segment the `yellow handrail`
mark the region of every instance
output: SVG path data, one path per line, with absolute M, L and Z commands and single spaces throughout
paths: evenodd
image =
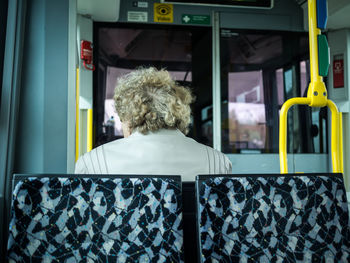
M 332 116 L 331 133 L 331 150 L 332 158 L 333 172 L 341 172 L 341 161 L 340 156 L 341 156 L 340 152 L 341 152 L 342 145 L 338 145 L 340 144 L 339 134 L 340 136 L 340 125 L 339 116 L 340 114 L 334 102 L 330 100 L 327 101 L 327 105 L 331 111 Z
M 317 26 L 316 0 L 308 0 L 309 35 L 310 59 L 310 65 L 311 81 L 308 88 L 307 98 L 303 98 L 299 97 L 290 99 L 283 104 L 280 115 L 280 124 L 279 145 L 280 167 L 281 173 L 288 173 L 287 154 L 287 115 L 290 107 L 297 104 L 306 105 L 313 107 L 322 107 L 326 106 L 331 110 L 332 116 L 331 139 L 331 148 L 333 172 L 338 173 L 343 171 L 343 149 L 342 126 L 342 116 L 339 112 L 335 103 L 327 99 L 327 91 L 322 76 L 319 75 L 318 39 L 317 37 L 321 34 L 321 30 Z
M 299 104 L 304 104 L 308 105 L 310 103 L 310 99 L 309 98 L 305 98 L 297 97 L 298 98 L 293 98 L 286 101 L 283 105 L 281 109 L 280 116 L 280 121 L 279 128 L 280 132 L 279 139 L 279 145 L 280 165 L 280 169 L 281 173 L 288 173 L 287 156 L 287 116 L 289 108 L 294 105 Z
M 343 129 L 342 118 L 342 114 L 340 111 L 339 114 L 339 144 L 340 150 L 339 148 L 340 158 L 339 156 L 340 164 L 340 172 L 343 173 L 344 173 L 344 169 L 343 154 Z
M 79 110 L 80 112 L 79 105 L 79 98 L 80 94 L 79 87 L 79 68 L 77 68 L 76 71 L 76 134 L 75 138 L 76 142 L 75 153 L 75 161 L 77 161 L 79 157 L 79 127 L 80 123 L 79 118 Z
M 334 102 L 330 100 L 327 100 L 327 106 L 331 111 L 332 115 L 331 140 L 331 144 L 332 164 L 334 173 L 343 173 L 342 147 L 343 149 L 342 140 L 342 133 L 341 114 L 338 110 Z M 289 108 L 294 105 L 310 105 L 311 101 L 309 98 L 296 97 L 288 100 L 283 104 L 280 114 L 280 124 L 279 145 L 280 167 L 280 172 L 284 174 L 288 173 L 287 154 L 287 116 Z
M 308 88 L 307 97 L 311 100 L 308 106 L 315 107 L 323 107 L 327 105 L 327 91 L 325 85 L 323 81 L 323 77 L 319 75 L 318 45 L 317 35 L 321 34 L 321 30 L 317 28 L 316 0 L 309 0 L 308 3 L 309 32 L 309 38 L 310 60 L 310 73 L 311 81 Z
M 93 147 L 93 111 L 92 109 L 88 109 L 87 114 L 87 152 L 91 151 Z

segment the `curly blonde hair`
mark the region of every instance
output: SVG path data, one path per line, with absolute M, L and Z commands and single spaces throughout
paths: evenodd
M 158 70 L 153 67 L 148 68 L 140 68 L 130 73 L 125 75 L 117 80 L 114 97 L 116 111 L 123 122 L 127 122 L 131 131 L 137 131 L 143 134 L 156 131 L 163 128 L 168 129 L 178 129 L 186 135 L 188 132 L 188 127 L 190 123 L 190 119 L 191 111 L 190 104 L 194 99 L 189 89 L 179 85 L 171 77 L 168 71 L 164 70 Z

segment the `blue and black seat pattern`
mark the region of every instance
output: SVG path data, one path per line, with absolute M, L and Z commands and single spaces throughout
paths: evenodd
M 9 260 L 13 262 L 155 262 L 183 262 L 183 244 L 181 186 L 172 179 L 158 178 L 53 178 L 46 177 L 40 178 L 32 177 L 21 181 L 16 185 L 13 195 L 8 251 Z
M 349 219 L 345 188 L 341 174 L 328 175 L 285 175 L 226 177 L 209 178 L 204 176 L 197 181 L 199 242 L 201 262 L 346 262 L 350 262 L 350 250 Z

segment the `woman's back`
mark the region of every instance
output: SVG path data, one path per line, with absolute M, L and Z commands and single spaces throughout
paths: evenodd
M 183 135 L 179 130 L 162 129 L 158 131 L 146 135 L 136 132 L 127 138 L 114 141 L 101 146 L 84 155 L 77 163 L 75 173 L 127 174 L 142 174 L 165 175 L 181 175 L 183 181 L 194 181 L 196 175 L 201 174 L 224 174 L 231 173 L 232 164 L 224 154 Z

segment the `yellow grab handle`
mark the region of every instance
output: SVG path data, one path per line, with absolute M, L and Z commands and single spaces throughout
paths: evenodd
M 334 173 L 338 173 L 342 172 L 341 169 L 341 153 L 342 145 L 340 145 L 341 140 L 340 139 L 341 135 L 339 134 L 342 133 L 342 132 L 340 128 L 340 119 L 339 121 L 340 114 L 334 102 L 330 100 L 327 100 L 327 105 L 331 111 L 332 116 L 331 125 L 331 149 L 332 159 L 333 171 Z
M 299 104 L 304 104 L 308 105 L 310 103 L 310 99 L 306 98 L 296 97 L 297 98 L 292 98 L 286 101 L 283 105 L 281 109 L 280 115 L 279 134 L 279 147 L 280 165 L 280 169 L 281 173 L 288 173 L 287 154 L 287 116 L 289 108 L 294 105 Z
M 342 147 L 342 134 L 341 121 L 340 119 L 341 115 L 333 101 L 327 99 L 327 105 L 331 111 L 332 115 L 331 140 L 331 148 L 333 171 L 334 173 L 338 173 L 343 172 Z M 288 173 L 287 156 L 287 116 L 289 108 L 294 105 L 310 105 L 312 99 L 298 97 L 287 100 L 283 105 L 280 114 L 280 124 L 279 145 L 280 167 L 280 172 L 283 174 Z
M 87 152 L 91 151 L 93 147 L 93 111 L 92 109 L 88 109 L 87 114 Z

